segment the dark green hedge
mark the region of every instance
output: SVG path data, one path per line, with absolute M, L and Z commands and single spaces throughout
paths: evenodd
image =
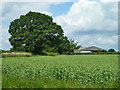
M 42 55 L 51 56 L 55 56 L 60 54 L 58 53 L 50 52 L 42 51 Z

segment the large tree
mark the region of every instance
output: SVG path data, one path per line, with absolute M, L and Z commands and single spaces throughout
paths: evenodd
M 113 49 L 109 49 L 108 52 L 115 52 L 115 50 Z
M 19 19 L 16 19 L 10 23 L 9 30 L 8 30 L 11 36 L 9 39 L 10 42 L 12 46 L 11 50 L 16 51 L 22 51 L 31 52 L 37 54 L 41 54 L 43 50 L 44 51 L 51 52 L 56 52 L 60 53 L 67 52 L 70 48 L 70 43 L 67 37 L 63 35 L 65 34 L 64 33 L 60 25 L 58 25 L 55 23 L 53 21 L 52 17 L 51 17 L 47 15 L 36 12 L 31 12 L 31 11 L 25 15 L 21 15 Z

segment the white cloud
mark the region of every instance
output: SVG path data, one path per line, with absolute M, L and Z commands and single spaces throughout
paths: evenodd
M 0 49 L 2 49 L 2 33 L 0 33 Z M 0 24 L 0 29 L 1 31 L 2 27 Z
M 70 7 L 70 11 L 65 15 L 62 15 L 55 18 L 54 21 L 61 25 L 62 25 L 65 30 L 65 33 L 69 33 L 76 30 L 103 30 L 105 29 L 109 31 L 110 30 L 115 30 L 117 29 L 117 25 L 118 21 L 113 19 L 117 17 L 117 11 L 116 8 L 118 7 L 114 5 L 118 5 L 116 3 L 112 4 L 108 4 L 100 3 L 96 1 L 89 1 L 85 0 L 83 3 L 81 0 L 79 0 L 79 2 L 73 4 L 71 8 Z M 107 8 L 106 10 L 106 7 L 109 7 L 109 9 Z M 113 6 L 108 6 L 111 5 Z M 113 15 L 110 15 L 111 14 Z M 108 16 L 110 17 L 107 17 Z
M 47 14 L 53 15 L 52 14 L 48 12 L 48 9 L 50 5 L 50 3 L 28 3 L 30 2 L 26 3 L 12 3 L 8 2 L 10 3 L 3 3 L 2 8 L 2 20 L 13 20 L 20 17 L 20 15 L 24 15 L 30 11 L 43 12 L 45 12 Z
M 120 0 L 100 0 L 100 2 L 119 2 Z
M 114 36 L 110 37 L 99 37 L 94 41 L 97 43 L 101 44 L 105 44 L 106 45 L 107 44 L 112 45 L 118 43 L 117 41 L 117 37 L 116 39 L 117 36 Z
M 2 0 L 2 2 L 74 2 L 78 0 L 76 0 Z
M 8 39 L 10 36 L 8 32 L 8 30 L 7 26 L 1 26 L 0 24 L 1 29 L 0 30 L 1 34 L 0 43 L 1 41 L 0 45 L 0 49 L 7 50 L 9 50 L 11 46 L 10 47 L 10 43 Z
M 78 43 L 78 41 L 76 40 L 74 40 L 74 43 Z
M 6 43 L 9 43 L 9 40 L 5 40 Z
M 44 12 L 40 12 L 45 14 L 51 16 L 54 15 L 52 13 L 47 11 L 42 11 Z
M 0 30 L 1 34 L 0 41 L 0 49 L 7 50 L 9 50 L 11 46 L 10 47 L 10 43 L 8 39 L 10 36 L 8 32 L 8 29 L 6 28 L 1 27 L 3 28 Z
M 74 3 L 70 9 L 70 11 L 66 14 L 64 14 L 55 18 L 54 17 L 54 21 L 61 25 L 66 35 L 70 38 L 74 38 L 74 40 L 78 40 L 79 42 L 79 44 L 88 46 L 95 45 L 101 46 L 106 48 L 111 47 L 117 47 L 117 41 L 118 39 L 114 37 L 116 36 L 110 37 L 112 36 L 108 34 L 106 35 L 103 33 L 116 32 L 118 31 L 118 11 L 118 7 L 116 2 L 110 2 L 104 3 L 103 1 L 99 2 L 96 1 L 80 0 L 76 3 Z M 88 33 L 85 34 L 85 33 L 83 35 L 82 32 L 87 32 L 91 33 L 88 36 Z M 102 32 L 104 32 L 99 35 L 96 33 L 93 32 Z M 77 35 L 75 35 L 75 32 L 78 32 Z M 92 32 L 94 33 L 93 35 Z M 80 31 L 81 33 L 79 33 Z M 102 35 L 103 34 L 105 35 Z
M 73 35 L 71 36 L 75 39 L 73 40 L 77 40 L 80 42 L 77 44 L 84 46 L 82 47 L 89 46 L 95 46 L 100 47 L 106 49 L 113 48 L 117 50 L 118 48 L 118 36 L 117 35 L 113 36 L 115 35 L 111 36 L 107 36 L 99 35 L 81 35 L 75 36 L 77 35 Z

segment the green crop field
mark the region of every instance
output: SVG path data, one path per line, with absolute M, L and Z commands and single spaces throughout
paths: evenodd
M 118 81 L 119 78 L 118 73 L 118 55 L 61 55 L 57 56 L 42 56 L 22 57 L 7 57 L 2 59 L 2 84 L 3 88 L 109 88 L 116 88 L 119 86 Z

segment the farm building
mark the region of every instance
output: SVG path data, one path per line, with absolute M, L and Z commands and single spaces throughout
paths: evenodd
M 89 47 L 81 47 L 78 49 L 74 49 L 74 53 L 78 53 L 91 52 L 100 52 L 98 51 L 106 52 L 106 50 L 93 46 Z

